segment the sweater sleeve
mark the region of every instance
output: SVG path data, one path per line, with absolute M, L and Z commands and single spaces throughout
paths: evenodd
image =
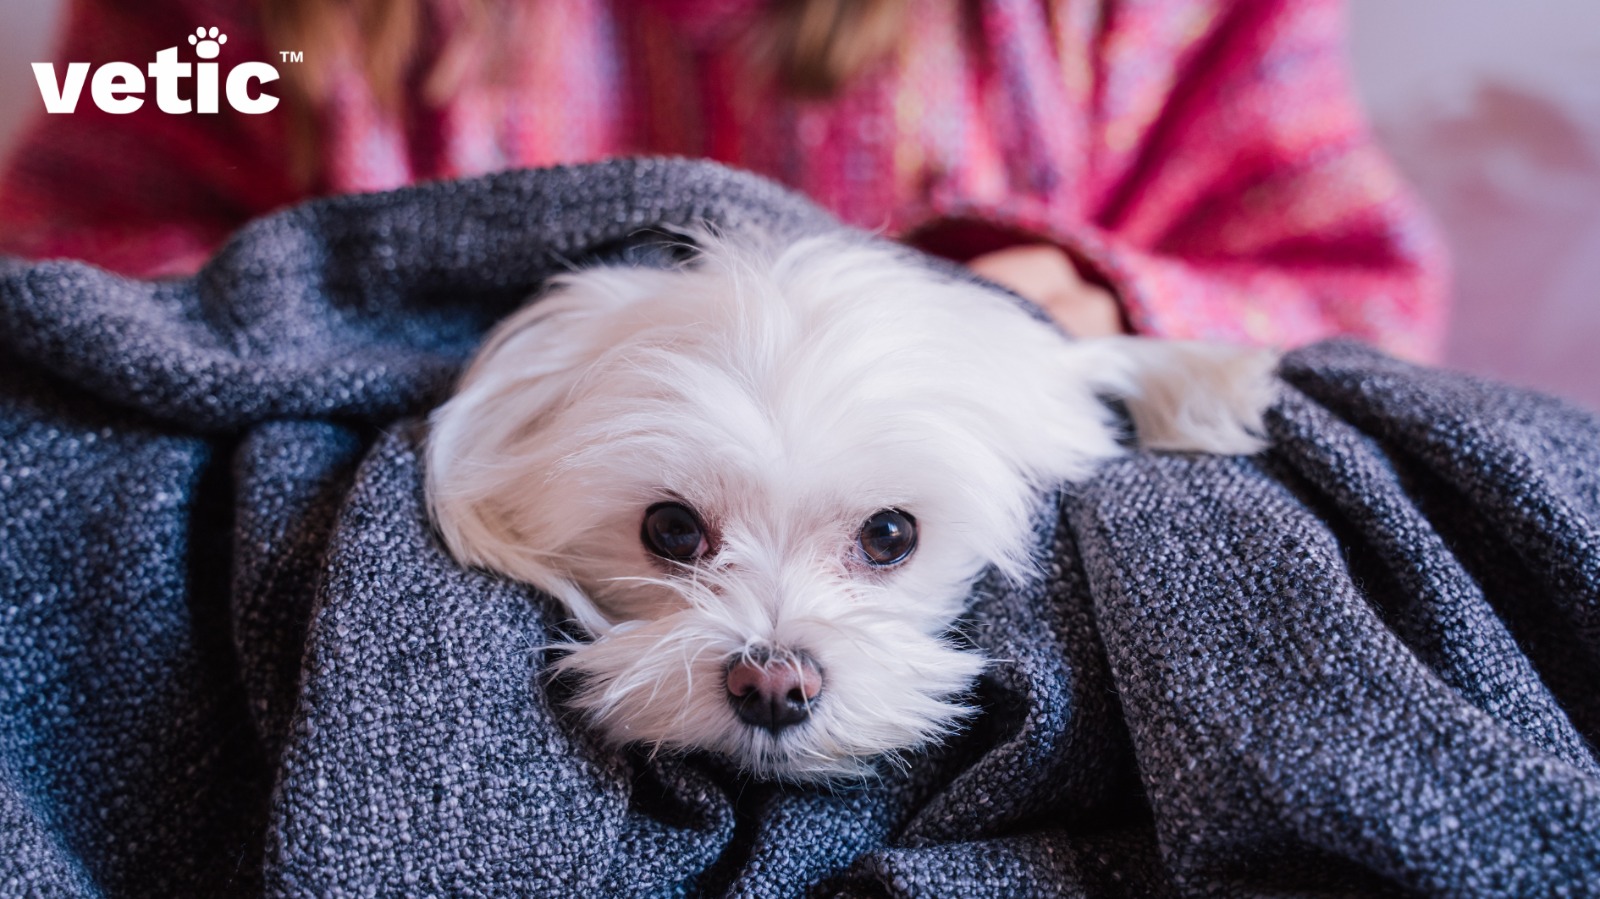
M 239 113 L 223 103 L 219 113 L 170 114 L 157 108 L 154 80 L 147 79 L 143 106 L 120 116 L 98 110 L 91 97 L 92 70 L 71 113 L 45 113 L 42 101 L 0 175 L 0 252 L 32 258 L 70 257 L 85 260 L 125 274 L 149 276 L 191 272 L 234 229 L 250 218 L 298 198 L 285 163 L 283 110 L 256 116 Z M 181 61 L 196 61 L 186 39 L 198 27 L 216 27 L 229 36 L 218 61 L 224 78 L 235 61 L 278 61 L 263 48 L 253 7 L 243 2 L 191 3 L 175 0 L 136 5 L 106 0 L 73 0 L 54 61 L 58 82 L 66 79 L 67 63 L 124 61 L 143 68 L 164 48 L 179 47 Z M 193 77 L 180 81 L 179 97 L 195 98 Z
M 1065 248 L 1088 274 L 1113 288 L 1135 333 L 1292 346 L 1338 335 L 1355 337 L 1402 356 L 1433 361 L 1441 352 L 1447 283 L 1445 252 L 1424 212 L 1373 141 L 1354 97 L 1343 49 L 1344 12 L 1337 0 L 1250 0 L 1184 3 L 1156 0 L 1145 3 L 1109 3 L 1092 41 L 1079 48 L 1058 47 L 1058 53 L 1091 52 L 1094 85 L 1086 124 L 1087 165 L 1070 198 L 1026 196 L 991 205 L 954 203 L 938 211 L 944 223 L 985 224 L 1020 239 L 1053 241 Z M 935 244 L 947 239 L 947 226 L 924 229 Z M 1056 14 L 1065 17 L 1074 3 L 1061 2 Z

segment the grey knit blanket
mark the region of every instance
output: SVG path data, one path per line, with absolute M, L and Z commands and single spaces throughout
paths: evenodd
M 995 662 L 974 689 L 983 712 L 959 737 L 872 783 L 802 788 L 743 781 L 712 757 L 657 757 L 598 744 L 542 672 L 558 609 L 534 591 L 452 563 L 430 531 L 420 496 L 418 426 L 483 332 L 552 274 L 587 260 L 650 255 L 640 229 L 701 221 L 802 231 L 835 226 L 811 205 L 761 180 L 697 162 L 625 161 L 497 176 L 313 203 L 250 224 L 193 279 L 136 282 L 70 262 L 0 262 L 0 894 L 111 896 L 739 896 L 1592 895 L 1600 881 L 1600 420 L 1547 397 L 1400 363 L 1351 344 L 1320 345 L 1286 358 L 1284 398 L 1270 415 L 1271 451 L 1255 459 L 1136 454 L 1051 505 L 1040 524 L 1046 576 L 1026 586 L 981 583 L 962 631 Z

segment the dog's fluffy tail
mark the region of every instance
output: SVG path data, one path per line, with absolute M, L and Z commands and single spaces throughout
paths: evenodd
M 1151 449 L 1249 455 L 1263 448 L 1263 414 L 1276 397 L 1277 383 L 1274 373 L 1280 354 L 1273 350 L 1207 342 L 1164 340 L 1133 337 L 1116 337 L 1077 341 L 1070 350 L 1097 391 L 1124 402 L 1133 420 L 1141 446 Z

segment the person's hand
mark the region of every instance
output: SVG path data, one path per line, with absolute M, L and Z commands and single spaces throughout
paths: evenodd
M 1034 244 L 1013 247 L 985 254 L 970 260 L 968 265 L 977 274 L 1008 288 L 1039 306 L 1071 334 L 1078 337 L 1099 337 L 1125 333 L 1121 310 L 1115 298 L 1106 288 L 1085 280 L 1067 254 L 1057 246 L 1046 244 Z

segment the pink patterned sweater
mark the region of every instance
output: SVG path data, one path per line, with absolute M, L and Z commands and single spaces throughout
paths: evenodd
M 386 120 L 355 71 L 336 72 L 334 103 L 325 111 L 321 183 L 307 189 L 289 175 L 286 114 L 167 115 L 152 100 L 132 115 L 108 115 L 82 101 L 73 115 L 39 115 L 0 179 L 0 253 L 81 258 L 129 274 L 189 272 L 241 222 L 314 194 L 382 190 L 421 180 L 638 153 L 703 156 L 757 171 L 800 189 L 843 218 L 959 259 L 1028 239 L 1056 242 L 1116 293 L 1135 332 L 1294 345 L 1333 335 L 1351 335 L 1412 358 L 1435 359 L 1441 347 L 1445 286 L 1442 248 L 1417 204 L 1373 143 L 1353 98 L 1342 53 L 1343 10 L 1329 0 L 916 0 L 902 48 L 829 102 L 794 100 L 758 86 L 742 64 L 736 33 L 756 0 L 530 0 L 516 63 L 499 86 L 467 89 L 442 109 L 413 98 L 403 125 Z M 281 48 L 265 46 L 255 4 L 247 0 L 74 1 L 58 62 L 152 61 L 159 49 L 179 45 L 199 25 L 219 27 L 230 36 L 219 62 L 278 61 Z M 438 3 L 434 33 L 449 29 L 448 3 Z

